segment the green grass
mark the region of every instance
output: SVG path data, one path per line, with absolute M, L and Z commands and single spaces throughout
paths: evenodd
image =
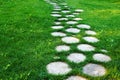
M 66 57 L 69 53 L 70 52 L 64 53 L 58 53 L 53 49 L 59 44 L 63 44 L 60 40 L 60 38 L 55 38 L 50 35 L 50 34 L 53 30 L 50 28 L 52 25 L 55 19 L 49 15 L 52 11 L 53 7 L 42 0 L 0 0 L 0 80 L 62 80 L 72 75 L 79 75 L 87 78 L 91 80 L 119 80 L 120 78 L 120 25 L 120 9 L 119 4 L 120 6 L 120 1 L 118 0 L 66 0 L 66 1 L 71 8 L 81 8 L 85 10 L 86 11 L 78 16 L 79 17 L 85 19 L 79 23 L 84 23 L 88 24 L 92 26 L 92 30 L 94 30 L 98 33 L 97 37 L 101 40 L 99 43 L 93 45 L 95 46 L 99 49 L 104 48 L 106 49 L 110 52 L 105 54 L 111 56 L 112 60 L 111 62 L 107 63 L 99 63 L 95 61 L 93 61 L 91 55 L 92 57 L 93 52 L 89 53 L 83 53 L 87 55 L 87 59 L 84 63 L 76 64 L 72 63 L 67 60 L 66 61 Z M 47 73 L 46 68 L 45 68 L 47 64 L 53 61 L 58 61 L 53 59 L 53 56 L 59 56 L 57 55 L 61 56 L 61 57 L 60 61 L 64 61 L 70 65 L 73 69 L 74 70 L 67 75 L 59 76 L 57 76 L 51 75 Z M 96 78 L 91 77 L 86 75 L 82 73 L 82 67 L 89 62 L 92 62 L 104 65 L 108 71 L 106 75 L 102 77 Z M 73 47 L 71 51 L 72 52 L 76 51 L 76 47 L 72 46 Z M 75 37 L 81 38 L 81 37 L 80 33 Z M 85 43 L 84 40 L 83 43 Z M 81 34 L 84 35 L 86 34 Z

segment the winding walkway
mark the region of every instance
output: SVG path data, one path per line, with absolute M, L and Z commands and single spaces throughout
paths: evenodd
M 49 0 L 44 0 L 48 3 L 52 5 L 53 5 L 54 9 L 52 13 L 51 12 L 51 16 L 55 17 L 56 19 L 53 26 L 50 27 L 55 31 L 50 34 L 54 37 L 61 37 L 62 45 L 59 45 L 55 47 L 55 50 L 59 53 L 63 52 L 67 52 L 71 50 L 71 45 L 74 45 L 78 51 L 71 53 L 67 56 L 66 55 L 66 59 L 72 63 L 76 63 L 76 65 L 77 65 L 82 62 L 84 62 L 87 58 L 85 54 L 83 54 L 87 52 L 91 52 L 95 53 L 92 57 L 94 61 L 101 62 L 105 63 L 111 61 L 111 59 L 108 55 L 104 54 L 107 53 L 107 50 L 103 49 L 100 49 L 98 53 L 96 53 L 95 54 L 96 49 L 98 48 L 93 45 L 101 40 L 95 37 L 97 34 L 96 32 L 92 30 L 90 25 L 86 24 L 80 24 L 80 21 L 84 19 L 76 17 L 78 15 L 83 12 L 85 11 L 81 9 L 75 9 L 74 11 L 67 6 L 67 3 L 63 2 L 64 3 L 53 2 Z M 69 73 L 73 70 L 66 62 L 60 61 L 57 60 L 56 62 L 52 62 L 47 65 L 46 68 L 49 74 L 57 75 L 65 75 Z M 92 77 L 98 77 L 103 76 L 105 75 L 107 71 L 105 67 L 99 64 L 91 63 L 87 63 L 89 64 L 84 65 L 82 69 L 83 74 L 85 74 Z M 79 75 L 71 75 L 67 80 L 87 80 L 87 79 Z M 83 33 L 87 36 L 82 36 L 82 38 L 80 39 L 74 35 L 81 34 L 81 32 L 85 32 Z M 54 58 L 59 59 L 61 56 L 57 57 Z M 87 43 L 82 43 L 82 41 L 84 41 Z M 80 52 L 82 53 L 79 53 Z

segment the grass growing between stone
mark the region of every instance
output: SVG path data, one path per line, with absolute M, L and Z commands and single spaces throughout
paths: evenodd
M 92 29 L 93 30 L 97 32 L 97 36 L 100 40 L 101 41 L 96 44 L 92 44 L 95 46 L 99 49 L 106 49 L 110 52 L 104 54 L 109 55 L 112 59 L 112 61 L 107 63 L 103 63 L 92 60 L 92 55 L 95 54 L 91 52 L 85 53 L 87 59 L 86 61 L 79 64 L 71 63 L 71 62 L 67 60 L 67 56 L 71 53 L 77 51 L 79 52 L 76 48 L 75 46 L 71 46 L 72 48 L 73 49 L 68 52 L 58 53 L 55 51 L 55 47 L 62 44 L 61 39 L 52 37 L 50 33 L 54 31 L 54 30 L 50 29 L 53 24 L 55 18 L 51 17 L 50 14 L 52 11 L 53 7 L 42 0 L 22 0 L 24 1 L 19 0 L 13 1 L 15 0 L 1 0 L 0 3 L 0 80 L 63 80 L 73 75 L 78 75 L 82 76 L 91 80 L 119 80 L 120 78 L 120 55 L 119 57 L 120 49 L 120 26 L 119 28 L 120 22 L 120 9 L 119 4 L 120 6 L 120 1 L 118 0 L 67 0 L 68 6 L 72 8 L 80 8 L 84 10 L 86 10 L 77 17 L 79 17 L 84 19 L 85 20 L 79 22 L 91 25 Z M 69 74 L 60 76 L 56 76 L 48 74 L 46 70 L 46 65 L 53 61 L 63 61 L 69 64 L 73 70 Z M 82 71 L 82 67 L 88 63 L 92 62 L 106 66 L 107 72 L 106 76 L 96 78 L 85 75 Z M 56 60 L 52 58 L 55 56 L 61 56 L 61 59 Z M 82 38 L 80 34 L 79 35 L 78 33 L 77 38 L 81 39 Z M 83 43 L 87 43 L 85 42 L 83 41 Z

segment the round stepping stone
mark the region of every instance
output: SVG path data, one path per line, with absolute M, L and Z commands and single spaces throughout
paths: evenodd
M 73 20 L 79 21 L 80 20 L 84 20 L 81 18 L 74 18 Z
M 85 10 L 80 9 L 76 9 L 75 12 L 83 12 Z
M 111 61 L 111 58 L 108 56 L 104 54 L 98 53 L 93 55 L 93 59 L 100 62 L 107 62 Z
M 61 29 L 65 27 L 62 26 L 52 26 L 53 29 Z
M 94 35 L 98 34 L 94 31 L 88 30 L 84 32 L 87 34 L 90 35 Z
M 67 18 L 60 18 L 57 20 L 61 21 L 65 20 L 65 21 L 69 19 Z
M 63 5 L 63 6 L 68 4 L 66 3 L 62 3 L 59 5 Z
M 57 14 L 51 14 L 51 16 L 56 17 L 61 17 L 63 15 Z
M 54 56 L 53 59 L 60 59 L 60 57 L 58 56 Z
M 88 44 L 80 44 L 77 46 L 78 50 L 85 51 L 94 51 L 95 49 L 96 48 Z
M 86 29 L 90 29 L 90 26 L 85 24 L 80 24 L 76 26 L 79 28 Z
M 62 41 L 68 44 L 79 43 L 79 39 L 78 39 L 74 37 L 64 37 L 63 36 Z
M 60 25 L 62 23 L 60 22 L 53 22 L 57 25 Z
M 76 17 L 73 15 L 66 15 L 66 17 Z
M 87 80 L 87 79 L 80 76 L 71 76 L 67 79 L 65 80 Z
M 60 12 L 52 12 L 52 14 L 55 14 Z
M 49 64 L 48 63 L 47 67 L 46 67 L 49 74 L 58 75 L 64 75 L 68 73 L 72 70 L 68 65 L 69 64 L 67 64 L 63 62 L 53 62 Z
M 104 49 L 99 50 L 104 53 L 107 53 L 108 51 Z
M 103 66 L 96 64 L 90 63 L 86 65 L 83 67 L 83 73 L 93 77 L 96 77 L 105 75 L 106 71 L 106 70 Z
M 73 53 L 71 54 L 66 58 L 72 62 L 77 63 L 79 63 L 85 61 L 86 57 L 86 56 L 80 53 Z
M 54 32 L 50 34 L 53 36 L 58 37 L 62 37 L 66 36 L 66 34 L 61 32 Z
M 69 13 L 71 11 L 67 10 L 64 10 L 60 12 L 64 13 Z
M 79 33 L 81 31 L 79 29 L 75 28 L 70 28 L 66 29 L 66 32 L 73 33 Z
M 66 8 L 68 8 L 68 6 L 63 6 Z
M 61 9 L 60 8 L 56 8 L 56 9 L 53 10 L 55 11 L 60 11 Z
M 65 23 L 72 25 L 75 24 L 79 23 L 75 21 L 69 21 Z
M 63 52 L 71 50 L 70 49 L 70 47 L 66 45 L 59 45 L 61 46 L 57 46 L 56 49 L 57 52 Z
M 84 40 L 91 43 L 95 43 L 99 41 L 97 38 L 93 37 L 83 37 Z

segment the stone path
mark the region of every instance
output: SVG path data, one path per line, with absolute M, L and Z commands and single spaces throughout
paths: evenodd
M 92 56 L 93 60 L 94 60 L 98 62 L 103 62 L 105 63 L 111 61 L 111 59 L 108 55 L 104 54 L 108 52 L 106 51 L 108 50 L 102 49 L 98 51 L 102 53 L 97 53 L 93 52 L 96 51 L 97 47 L 94 46 L 94 44 L 100 41 L 99 39 L 94 36 L 98 34 L 95 31 L 91 30 L 91 26 L 87 24 L 80 24 L 79 22 L 84 19 L 77 17 L 76 16 L 82 12 L 84 12 L 84 10 L 80 9 L 76 9 L 73 11 L 66 5 L 68 4 L 64 2 L 62 3 L 53 2 L 50 0 L 45 0 L 46 2 L 54 6 L 53 12 L 51 12 L 51 16 L 55 17 L 56 19 L 54 23 L 52 24 L 55 25 L 50 27 L 55 31 L 50 34 L 54 37 L 61 37 L 61 42 L 62 40 L 63 44 L 56 46 L 55 49 L 58 53 L 65 52 L 67 52 L 71 50 L 71 45 L 75 44 L 78 46 L 74 46 L 78 49 L 79 52 L 77 53 L 76 53 L 77 51 L 73 53 L 70 53 L 67 57 L 66 55 L 66 59 L 70 61 L 71 62 L 76 63 L 76 65 L 77 65 L 82 62 L 84 62 L 87 58 L 85 54 L 82 54 L 86 52 L 91 52 L 96 53 Z M 65 75 L 72 71 L 73 70 L 66 62 L 60 61 L 55 61 L 57 62 L 52 62 L 47 65 L 46 68 L 49 74 L 57 75 Z M 99 64 L 91 63 L 87 63 L 89 64 L 84 65 L 82 70 L 83 74 L 85 74 L 92 77 L 98 77 L 105 75 L 107 71 L 105 67 Z M 87 80 L 86 78 L 76 75 L 71 75 L 67 80 Z M 88 36 L 82 36 L 82 37 L 80 40 L 77 36 L 76 38 L 75 35 L 80 34 L 83 29 L 84 33 L 85 34 Z M 81 40 L 83 40 L 87 43 L 81 43 Z M 54 59 L 59 59 L 60 57 L 60 56 L 58 57 L 54 57 Z M 69 33 L 73 35 L 69 36 L 71 35 L 68 36 Z M 64 32 L 61 31 L 65 30 L 64 31 Z M 82 53 L 79 53 L 80 51 Z M 69 27 L 66 27 L 67 26 Z

